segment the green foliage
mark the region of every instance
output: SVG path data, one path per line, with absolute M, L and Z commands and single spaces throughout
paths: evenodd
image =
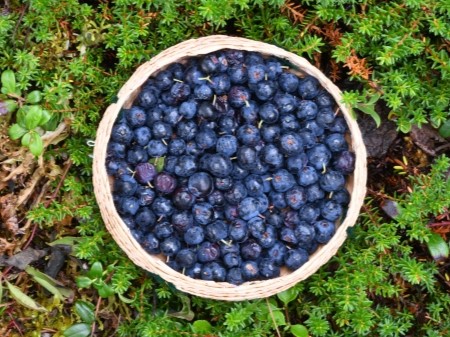
M 60 163 L 69 159 L 73 165 L 64 177 L 58 195 L 47 205 L 37 205 L 27 212 L 26 220 L 39 225 L 38 231 L 55 231 L 59 243 L 72 243 L 74 260 L 68 269 L 80 271 L 79 265 L 89 267 L 76 278 L 78 287 L 74 302 L 66 301 L 55 309 L 59 313 L 72 312 L 57 323 L 45 311 L 52 312 L 56 306 L 45 303 L 42 312 L 33 310 L 36 319 L 21 322 L 28 330 L 39 334 L 53 328 L 66 336 L 110 335 L 127 336 L 191 336 L 214 335 L 228 337 L 279 336 L 446 336 L 450 330 L 447 314 L 450 310 L 450 296 L 437 278 L 438 266 L 431 258 L 415 255 L 415 249 L 433 247 L 436 241 L 427 225 L 430 218 L 443 213 L 450 199 L 449 180 L 445 177 L 450 161 L 445 157 L 438 158 L 429 173 L 411 179 L 412 194 L 397 197 L 400 213 L 396 219 L 387 222 L 373 199 L 367 199 L 359 221 L 336 256 L 313 276 L 292 288 L 269 299 L 233 303 L 213 301 L 182 294 L 164 281 L 137 268 L 120 249 L 106 230 L 93 194 L 92 181 L 92 143 L 95 139 L 97 126 L 106 107 L 117 99 L 117 92 L 138 66 L 166 48 L 187 39 L 217 33 L 241 36 L 274 44 L 309 59 L 346 90 L 344 101 L 358 111 L 371 115 L 378 123 L 384 123 L 378 114 L 379 102 L 384 101 L 399 130 L 408 131 L 413 124 L 432 123 L 446 138 L 448 129 L 450 71 L 448 49 L 450 8 L 445 1 L 426 0 L 390 1 L 328 0 L 324 1 L 238 0 L 227 1 L 195 0 L 172 1 L 120 0 L 115 1 L 35 0 L 26 2 L 10 1 L 8 11 L 0 16 L 0 68 L 3 72 L 0 116 L 8 117 L 10 136 L 19 139 L 37 155 L 41 148 L 39 141 L 50 114 L 52 123 L 63 120 L 70 126 L 70 135 L 59 148 L 45 150 Z M 14 286 L 10 281 L 4 289 L 17 300 L 39 308 L 36 294 Z M 118 312 L 121 320 L 113 323 L 114 331 L 108 331 L 107 318 Z M 96 302 L 104 315 L 96 316 Z M 53 283 L 41 279 L 53 291 Z M 50 185 L 56 190 L 59 179 Z

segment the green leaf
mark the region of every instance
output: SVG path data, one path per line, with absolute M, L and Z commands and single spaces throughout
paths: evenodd
M 8 133 L 9 137 L 14 140 L 16 140 L 20 138 L 26 134 L 29 131 L 25 129 L 18 124 L 14 124 L 9 128 Z
M 193 322 L 192 327 L 193 332 L 198 334 L 202 334 L 209 333 L 212 331 L 212 327 L 210 323 L 208 321 L 204 320 L 197 320 Z
M 132 299 L 128 298 L 123 295 L 119 293 L 118 295 L 120 300 L 125 303 L 128 304 L 129 304 L 133 303 L 136 299 L 136 297 Z
M 436 233 L 432 233 L 427 243 L 430 253 L 435 260 L 439 261 L 448 258 L 449 254 L 449 246 L 447 242 L 438 234 Z
M 30 275 L 31 275 L 34 280 L 41 285 L 56 297 L 62 300 L 73 297 L 74 293 L 71 289 L 66 288 L 62 287 L 58 281 L 34 268 L 29 266 L 24 270 Z
M 64 331 L 63 336 L 68 337 L 85 337 L 90 336 L 91 332 L 91 326 L 85 323 L 78 323 L 73 325 Z
M 102 278 L 103 274 L 103 268 L 101 262 L 97 262 L 94 262 L 87 274 L 87 276 L 93 279 L 97 278 L 98 279 Z
M 33 105 L 29 107 L 24 120 L 25 126 L 28 130 L 32 130 L 36 128 L 36 127 L 40 125 L 40 122 L 43 117 L 43 111 L 41 107 L 37 105 Z
M 277 294 L 277 297 L 286 305 L 296 299 L 298 295 L 299 291 L 294 287 L 292 288 L 290 288 L 282 292 Z
M 35 90 L 31 92 L 26 96 L 26 102 L 30 104 L 36 104 L 40 102 L 42 98 L 42 94 L 39 90 Z
M 3 282 L 0 281 L 0 303 L 2 303 L 3 295 Z
M 357 106 L 357 110 L 358 109 L 365 113 L 369 115 L 373 118 L 375 122 L 377 127 L 379 127 L 381 124 L 381 119 L 377 112 L 376 112 L 372 106 L 370 106 L 362 104 L 358 104 Z
M 447 138 L 449 138 L 450 136 L 450 119 L 447 119 L 441 126 L 439 129 L 439 133 L 442 137 Z
M 37 157 L 42 154 L 43 150 L 43 142 L 41 137 L 38 133 L 34 132 L 30 134 L 32 135 L 31 136 L 29 146 L 31 153 Z
M 298 324 L 290 326 L 290 332 L 296 337 L 308 337 L 308 331 L 306 327 L 303 325 Z
M 42 116 L 40 121 L 39 122 L 39 126 L 43 126 L 44 125 L 52 118 L 52 114 L 46 110 L 44 109 L 42 109 Z
M 22 137 L 21 144 L 24 146 L 28 147 L 30 143 L 31 139 L 31 134 L 32 132 L 27 131 L 27 133 Z
M 90 278 L 85 276 L 80 276 L 76 278 L 76 283 L 79 288 L 86 288 L 90 287 L 93 282 L 94 281 Z
M 274 324 L 276 324 L 278 326 L 282 326 L 286 325 L 286 321 L 285 316 L 282 311 L 278 310 L 272 310 L 272 314 L 269 313 L 269 315 L 268 319 L 271 319 L 275 321 Z
M 42 312 L 47 312 L 47 310 L 36 302 L 30 297 L 24 293 L 17 287 L 10 283 L 11 282 L 6 281 L 7 286 L 11 296 L 13 298 L 20 304 L 30 309 Z
M 16 110 L 18 107 L 18 103 L 14 100 L 4 100 L 3 103 L 5 107 L 8 112 L 12 112 Z
M 161 172 L 164 168 L 165 157 L 159 157 L 155 158 L 152 158 L 150 161 L 150 163 L 154 165 L 156 169 L 157 172 Z
M 75 310 L 76 312 L 82 320 L 82 321 L 86 323 L 91 324 L 94 322 L 95 318 L 95 313 L 94 309 L 95 309 L 94 305 L 91 303 L 79 300 L 77 300 L 75 304 Z
M 50 119 L 44 124 L 40 124 L 43 129 L 47 131 L 54 131 L 57 127 L 59 123 L 61 116 L 57 114 L 50 114 Z
M 178 296 L 181 300 L 182 304 L 182 308 L 180 311 L 167 313 L 169 316 L 184 319 L 189 321 L 193 319 L 195 314 L 194 313 L 191 308 L 191 304 L 190 300 L 188 296 L 182 294 L 178 294 Z
M 63 245 L 68 245 L 73 247 L 77 241 L 78 242 L 81 241 L 81 238 L 79 237 L 66 236 L 56 240 L 46 244 L 50 246 Z
M 31 106 L 25 105 L 21 107 L 20 107 L 17 112 L 16 115 L 16 120 L 18 124 L 24 128 L 26 128 L 25 122 L 26 116 L 30 107 Z
M 114 293 L 114 291 L 112 287 L 107 284 L 103 282 L 100 285 L 96 286 L 97 289 L 100 296 L 100 297 L 105 298 L 106 298 L 113 295 Z
M 2 87 L 2 92 L 6 94 L 13 93 L 16 91 L 16 81 L 14 72 L 11 70 L 6 70 L 2 73 L 1 78 Z

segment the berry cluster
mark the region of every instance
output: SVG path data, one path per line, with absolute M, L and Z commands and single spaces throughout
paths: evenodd
M 295 270 L 303 265 L 320 244 L 327 243 L 335 233 L 336 222 L 342 217 L 350 198 L 345 186 L 346 176 L 353 171 L 354 155 L 349 151 L 346 139 L 347 125 L 344 118 L 336 113 L 335 102 L 313 76 L 300 77 L 291 72 L 276 58 L 265 58 L 259 53 L 234 50 L 223 50 L 200 57 L 187 59 L 184 64 L 174 63 L 147 80 L 131 108 L 122 110 L 113 128 L 107 152 L 107 172 L 114 177 L 113 195 L 116 207 L 124 222 L 144 249 L 151 254 L 164 254 L 169 266 L 193 278 L 238 284 L 252 280 L 274 278 L 280 276 L 280 267 Z M 156 168 L 155 159 L 164 163 L 162 169 Z

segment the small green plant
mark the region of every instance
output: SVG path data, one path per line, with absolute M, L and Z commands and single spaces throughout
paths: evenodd
M 42 99 L 42 92 L 38 90 L 34 90 L 28 93 L 23 98 L 21 90 L 16 85 L 16 78 L 13 70 L 4 70 L 1 76 L 1 92 L 6 100 L 2 101 L 4 110 L 8 114 L 15 113 L 15 117 L 16 123 L 12 124 L 8 131 L 9 136 L 14 140 L 21 139 L 21 144 L 29 149 L 34 156 L 39 156 L 43 153 L 44 147 L 43 141 L 41 137 L 45 131 L 55 130 L 56 126 L 57 120 L 45 109 L 39 104 Z
M 108 298 L 108 297 L 113 295 L 114 291 L 112 287 L 107 283 L 108 271 L 104 271 L 102 264 L 99 262 L 94 262 L 85 276 L 80 276 L 76 278 L 76 283 L 79 288 L 88 288 L 92 286 L 98 291 L 100 297 L 104 298 Z

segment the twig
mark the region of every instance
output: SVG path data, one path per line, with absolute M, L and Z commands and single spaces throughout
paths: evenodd
M 273 312 L 270 306 L 270 304 L 267 298 L 266 297 L 266 302 L 268 307 L 271 318 L 275 327 L 276 331 L 278 337 L 281 337 L 281 335 L 277 324 L 275 318 L 273 314 Z
M 99 310 L 102 299 L 99 295 L 99 297 L 97 301 L 95 313 L 95 317 L 99 316 L 98 315 Z M 94 332 L 95 330 L 96 324 L 95 320 L 94 320 L 91 327 L 91 337 L 94 336 Z
M 45 202 L 45 207 L 47 208 L 50 204 L 56 197 L 59 192 L 66 177 L 70 168 L 72 165 L 72 161 L 69 159 L 65 166 L 64 171 L 58 184 L 55 190 L 52 194 L 50 198 L 50 199 Z

